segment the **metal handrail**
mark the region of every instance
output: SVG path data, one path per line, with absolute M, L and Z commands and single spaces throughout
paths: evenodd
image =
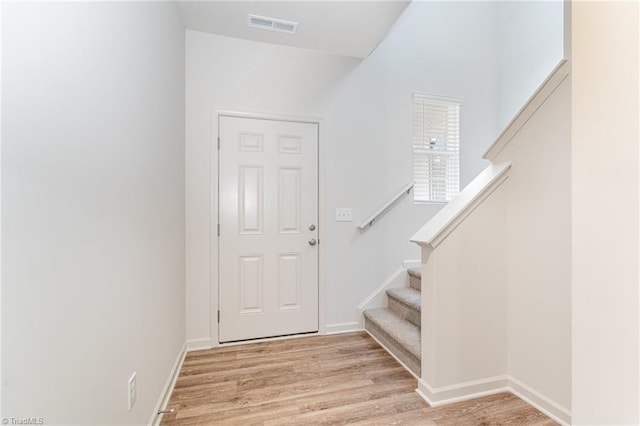
M 367 228 L 372 226 L 375 220 L 381 215 L 391 208 L 401 198 L 405 195 L 409 194 L 415 185 L 415 181 L 408 184 L 398 193 L 389 201 L 368 218 L 356 227 L 360 230 L 363 230 Z

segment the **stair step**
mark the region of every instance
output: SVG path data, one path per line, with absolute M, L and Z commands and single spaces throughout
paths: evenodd
M 414 277 L 421 278 L 421 267 L 415 267 L 413 268 L 406 269 L 409 275 Z
M 407 269 L 408 275 L 409 273 L 410 283 L 410 287 L 411 287 L 419 291 L 421 291 L 421 267 L 417 267 L 415 268 L 411 268 Z
M 397 315 L 388 308 L 373 308 L 364 311 L 365 323 L 365 328 L 410 369 L 416 374 L 420 376 L 421 365 L 420 361 L 421 357 L 420 330 L 417 326 Z
M 404 287 L 400 288 L 394 288 L 387 290 L 388 302 L 389 309 L 402 318 L 419 327 L 421 326 L 421 292 L 411 287 Z

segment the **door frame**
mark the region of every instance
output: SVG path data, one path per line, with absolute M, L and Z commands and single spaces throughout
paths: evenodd
M 220 343 L 219 339 L 217 314 L 219 303 L 219 241 L 217 233 L 218 215 L 219 171 L 219 157 L 217 148 L 220 117 L 230 117 L 316 124 L 318 128 L 318 233 L 319 246 L 318 261 L 318 332 L 304 334 L 300 336 L 321 335 L 326 334 L 326 301 L 325 270 L 326 248 L 327 243 L 325 228 L 326 224 L 324 208 L 325 204 L 325 171 L 324 167 L 325 151 L 325 137 L 324 120 L 319 117 L 242 111 L 212 108 L 210 118 L 210 213 L 209 217 L 210 229 L 210 248 L 209 252 L 210 268 L 210 347 L 239 344 L 243 342 L 227 343 Z M 250 344 L 258 341 L 280 339 L 278 338 L 267 338 L 246 341 Z M 284 338 L 290 338 L 296 336 L 287 336 Z

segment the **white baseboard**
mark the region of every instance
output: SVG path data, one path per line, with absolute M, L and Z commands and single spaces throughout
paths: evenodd
M 346 323 L 331 324 L 326 326 L 326 335 L 335 334 L 346 333 L 351 332 L 362 331 L 363 329 L 359 322 L 350 322 Z
M 187 352 L 186 347 L 186 341 L 179 352 L 175 362 L 164 386 L 159 399 L 156 405 L 148 423 L 149 426 L 155 426 L 159 425 L 162 417 L 162 415 L 158 415 L 158 411 L 165 409 L 172 393 Z
M 510 377 L 510 391 L 517 396 L 529 404 L 533 406 L 557 422 L 563 425 L 567 425 L 571 424 L 571 419 L 572 415 L 570 411 L 546 397 L 542 394 L 513 377 Z
M 508 391 L 508 376 L 502 375 L 479 380 L 470 381 L 458 384 L 435 388 L 431 386 L 423 379 L 418 380 L 418 388 L 416 391 L 430 406 L 435 407 L 472 399 L 507 391 Z
M 364 299 L 357 307 L 359 314 L 359 325 L 361 329 L 364 329 L 364 318 L 362 314 L 364 310 L 372 308 L 385 307 L 387 306 L 387 300 L 386 291 L 391 288 L 406 287 L 409 285 L 409 278 L 404 265 L 403 266 L 394 271 L 387 279 Z
M 431 386 L 423 379 L 419 379 L 416 391 L 430 406 L 436 407 L 472 399 L 504 392 L 510 392 L 562 425 L 571 425 L 571 412 L 520 381 L 508 375 L 502 375 L 479 380 L 435 388 Z
M 211 339 L 209 338 L 201 338 L 199 339 L 195 339 L 187 340 L 186 344 L 186 348 L 187 352 L 198 350 L 210 349 L 214 346 L 211 343 Z
M 408 269 L 414 268 L 421 267 L 421 260 L 417 259 L 419 260 L 406 260 L 402 262 L 402 264 L 403 268 Z

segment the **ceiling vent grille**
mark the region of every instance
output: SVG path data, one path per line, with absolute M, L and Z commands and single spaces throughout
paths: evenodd
M 248 23 L 249 27 L 257 28 L 262 29 L 280 32 L 291 34 L 295 34 L 298 24 L 299 23 L 284 20 L 249 14 L 249 19 Z

